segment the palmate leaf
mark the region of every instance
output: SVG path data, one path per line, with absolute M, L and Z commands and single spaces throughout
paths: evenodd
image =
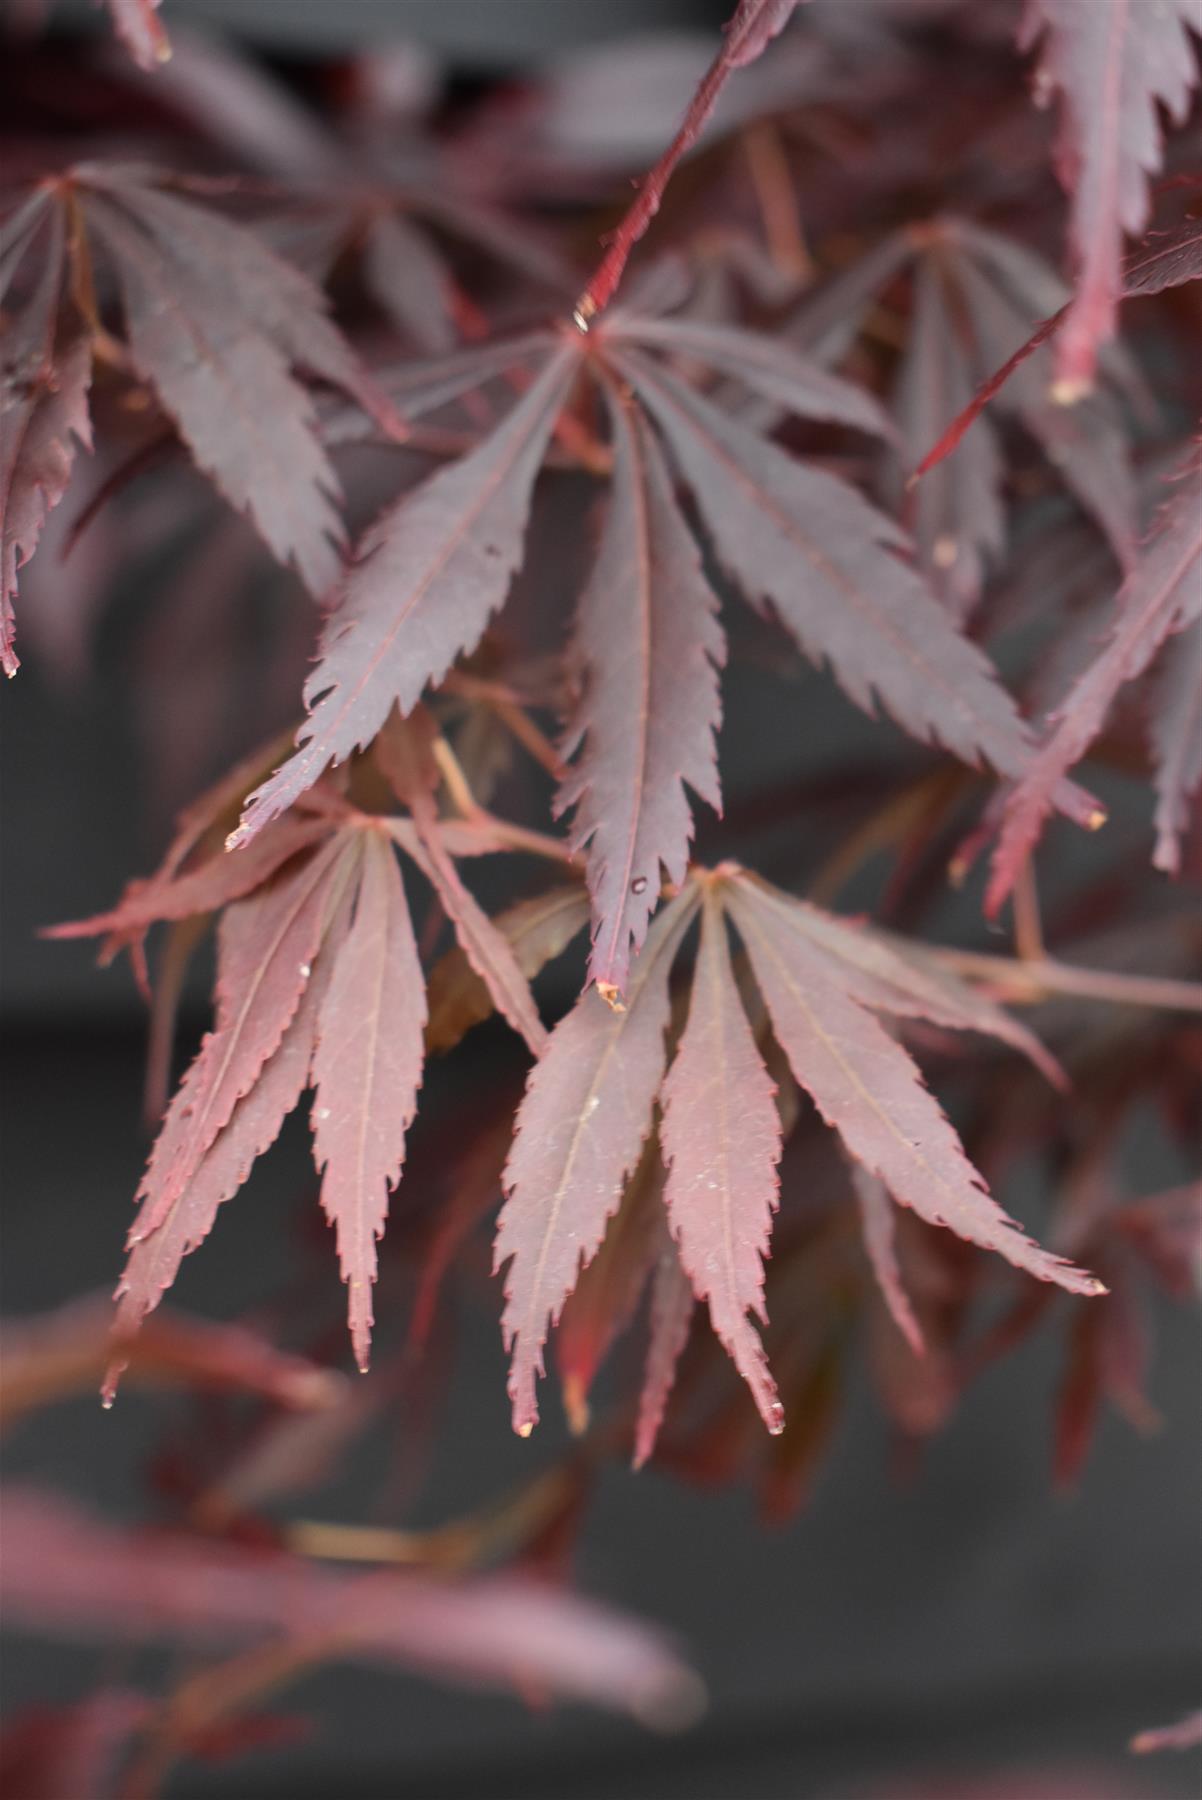
M 20 665 L 14 647 L 14 605 L 19 567 L 34 553 L 47 513 L 60 502 L 69 482 L 77 442 L 91 448 L 88 396 L 91 368 L 90 348 L 81 337 L 60 342 L 63 291 L 66 274 L 65 224 L 61 212 L 37 195 L 0 230 L 0 307 L 7 311 L 9 289 L 18 266 L 31 248 L 42 247 L 44 259 L 35 283 L 20 309 L 6 322 L 0 343 L 0 667 L 10 678 Z
M 560 790 L 560 805 L 576 807 L 575 842 L 584 848 L 594 915 L 593 980 L 618 997 L 656 901 L 661 868 L 679 882 L 693 831 L 686 785 L 716 806 L 719 795 L 712 743 L 720 708 L 715 668 L 724 653 L 714 603 L 662 461 L 661 440 L 692 494 L 719 559 L 755 605 L 772 606 L 812 660 L 829 662 L 849 696 L 871 713 L 879 702 L 908 732 L 1014 777 L 1026 771 L 1032 750 L 1028 729 L 984 654 L 962 634 L 905 558 L 909 542 L 900 528 L 835 477 L 806 466 L 678 380 L 654 355 L 679 349 L 758 392 L 773 392 L 785 409 L 884 434 L 888 429 L 875 403 L 788 349 L 778 352 L 738 329 L 683 323 L 681 340 L 660 321 L 622 312 L 589 333 L 541 336 L 543 366 L 504 420 L 472 451 L 401 498 L 369 531 L 324 633 L 321 656 L 305 690 L 309 710 L 296 755 L 252 795 L 231 845 L 243 844 L 314 784 L 326 767 L 371 742 L 395 708 L 407 715 L 459 654 L 475 647 L 518 566 L 537 471 L 578 372 L 597 382 L 613 417 L 613 479 L 596 563 L 583 597 L 572 654 L 583 686 L 566 747 L 583 753 Z M 495 374 L 507 365 L 491 351 L 449 358 L 430 375 L 434 394 L 466 391 L 474 367 Z M 1097 822 L 1096 803 L 1066 782 L 1056 802 L 1080 822 Z M 533 349 L 530 334 L 511 341 L 512 371 L 524 367 Z
M 338 574 L 342 536 L 336 479 L 316 433 L 313 401 L 291 372 L 297 365 L 339 386 L 382 417 L 386 410 L 326 315 L 322 295 L 310 282 L 246 231 L 130 172 L 88 167 L 80 171 L 88 227 L 112 260 L 120 284 L 131 355 L 140 374 L 150 382 L 197 461 L 235 507 L 247 512 L 277 559 L 294 564 L 313 594 L 324 594 Z
M 393 845 L 403 848 L 431 880 L 492 986 L 491 996 L 535 1048 L 546 1037 L 508 940 L 486 917 L 458 878 L 449 851 L 466 835 L 430 816 L 421 822 L 359 814 L 336 804 L 318 814 L 281 820 L 242 852 L 216 854 L 174 876 L 166 868 L 150 882 L 134 884 L 121 906 L 58 935 L 103 935 L 111 946 L 138 942 L 153 922 L 197 920 L 224 904 L 218 938 L 217 1019 L 169 1106 L 149 1159 L 118 1296 L 118 1332 L 123 1344 L 159 1302 L 187 1254 L 198 1246 L 309 1086 L 316 1087 L 312 1121 L 323 1208 L 336 1230 L 356 1359 L 366 1367 L 372 1322 L 370 1293 L 390 1189 L 399 1177 L 424 1061 L 425 987 Z M 389 738 L 420 739 L 417 727 L 395 721 Z M 125 1357 L 120 1351 L 104 1390 L 111 1400 Z M 178 843 L 186 843 L 191 824 L 184 822 Z
M 600 1245 L 651 1128 L 656 1100 L 662 1105 L 666 1214 L 690 1292 L 707 1304 L 714 1329 L 746 1380 L 771 1431 L 782 1427 L 782 1415 L 751 1317 L 763 1317 L 763 1266 L 776 1199 L 781 1127 L 770 1077 L 731 967 L 726 919 L 738 930 L 775 1036 L 796 1078 L 857 1165 L 897 1201 L 1031 1274 L 1083 1296 L 1104 1292 L 1098 1281 L 1032 1242 L 992 1199 L 909 1055 L 874 1015 L 922 1017 L 960 1029 L 993 1030 L 997 1010 L 945 972 L 917 959 L 912 967 L 890 941 L 802 905 L 730 864 L 715 872 L 695 872 L 654 923 L 631 971 L 627 1010 L 612 1011 L 590 987 L 555 1030 L 529 1081 L 504 1178 L 507 1197 L 498 1225 L 494 1264 L 507 1270 L 503 1331 L 510 1356 L 514 1427 L 525 1436 L 538 1420 L 535 1390 L 546 1335 Z M 636 1446 L 639 1461 L 649 1455 L 688 1318 L 671 1257 L 654 1307 L 652 1354 Z M 670 967 L 697 910 L 704 922 L 688 1017 L 666 1079 Z M 1011 1024 L 1005 1034 L 1047 1067 L 1048 1058 Z
M 155 394 L 196 461 L 230 502 L 248 515 L 277 559 L 294 564 L 314 594 L 325 593 L 340 568 L 342 535 L 334 472 L 318 435 L 315 403 L 294 372 L 300 370 L 347 392 L 392 438 L 405 435 L 398 412 L 368 376 L 328 316 L 321 291 L 248 230 L 165 188 L 147 167 L 81 163 L 18 210 L 0 232 L 0 290 L 10 284 L 26 255 L 43 259 L 33 277 L 25 333 L 36 336 L 38 356 L 6 398 L 37 400 L 32 426 L 21 426 L 19 463 L 3 479 L 27 511 L 19 531 L 6 529 L 23 561 L 32 548 L 40 518 L 28 495 L 39 494 L 42 512 L 60 496 L 70 465 L 67 429 L 87 438 L 86 392 L 92 337 L 99 327 L 93 273 L 111 269 L 120 290 L 131 364 Z M 28 363 L 35 346 L 17 335 L 11 353 Z M 70 304 L 64 296 L 64 241 L 70 243 Z
M 1087 750 L 1101 730 L 1120 689 L 1143 673 L 1167 638 L 1186 631 L 1202 613 L 1202 508 L 1199 504 L 1202 451 L 1195 449 L 1175 480 L 1176 491 L 1166 503 L 1152 537 L 1118 597 L 1114 624 L 1107 645 L 1076 681 L 1056 712 L 1059 720 L 1029 772 L 1008 800 L 1003 827 L 994 858 L 986 905 L 994 912 L 1001 906 L 1035 844 L 1050 809 L 1050 792 Z M 1196 665 L 1182 680 L 1195 693 L 1202 673 Z M 1158 853 L 1170 865 L 1176 853 L 1166 836 Z M 1176 702 L 1188 716 L 1189 693 Z M 1168 793 L 1182 793 L 1180 785 L 1172 780 Z M 1180 764 L 1188 773 L 1191 758 Z
M 1058 160 L 1062 178 L 1073 197 L 1071 237 L 1077 269 L 1077 291 L 1058 345 L 1058 381 L 1062 397 L 1074 399 L 1093 385 L 1099 348 L 1113 335 L 1121 288 L 1120 269 L 1123 233 L 1140 233 L 1147 222 L 1149 177 L 1161 167 L 1163 152 L 1158 102 L 1178 124 L 1184 122 L 1198 75 L 1190 30 L 1199 31 L 1199 15 L 1192 0 L 1028 0 L 1020 34 L 1023 48 L 1040 41 L 1040 79 L 1062 97 Z
M 912 318 L 893 401 L 906 460 L 924 477 L 915 501 L 917 546 L 935 590 L 960 621 L 978 605 L 987 562 L 1002 548 L 1003 465 L 998 442 L 986 420 L 968 435 L 967 421 L 978 420 L 987 398 L 1022 424 L 1076 500 L 1110 541 L 1121 563 L 1130 562 L 1134 548 L 1135 485 L 1113 398 L 1121 391 L 1141 392 L 1136 374 L 1115 347 L 1104 353 L 1105 390 L 1069 410 L 1053 402 L 1049 333 L 1025 345 L 1033 321 L 1067 301 L 1067 291 L 1050 268 L 1014 239 L 961 218 L 942 217 L 915 231 L 893 233 L 801 307 L 791 329 L 793 337 L 831 360 L 843 355 L 861 328 L 868 306 L 907 266 L 912 270 Z M 990 377 L 1017 350 L 1010 382 Z M 951 420 L 967 423 L 949 432 Z M 960 456 L 946 455 L 953 442 Z M 937 439 L 942 453 L 930 453 Z
M 662 870 L 673 885 L 684 879 L 693 824 L 684 783 L 715 808 L 721 807 L 715 740 L 721 709 L 717 672 L 725 657 L 725 641 L 717 620 L 718 603 L 702 572 L 699 552 L 674 499 L 670 478 L 655 439 L 631 401 L 613 395 L 614 477 L 598 555 L 581 601 L 574 649 L 584 667 L 584 691 L 563 749 L 569 758 L 582 743 L 582 754 L 558 793 L 559 809 L 574 807 L 572 848 L 585 851 L 595 926 L 589 973 L 605 994 L 625 991 L 631 948 L 638 950 L 659 897 Z

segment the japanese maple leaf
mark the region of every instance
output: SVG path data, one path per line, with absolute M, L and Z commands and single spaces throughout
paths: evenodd
M 1194 0 L 1028 0 L 1019 40 L 1025 49 L 1041 41 L 1039 77 L 1044 95 L 1055 89 L 1062 99 L 1058 159 L 1062 181 L 1073 197 L 1071 235 L 1077 271 L 1076 294 L 1057 348 L 1057 392 L 1065 401 L 1078 398 L 1093 386 L 1099 350 L 1113 335 L 1121 284 L 1122 234 L 1142 232 L 1149 214 L 1149 177 L 1161 168 L 1163 149 L 1158 103 L 1177 124 L 1184 123 L 1197 79 L 1196 53 L 1190 36 L 1201 24 Z
M 1202 507 L 1199 503 L 1202 452 L 1196 447 L 1182 468 L 1147 545 L 1119 595 L 1108 643 L 1078 678 L 1058 707 L 1055 725 L 1031 769 L 1007 801 L 1003 829 L 996 849 L 987 900 L 990 911 L 999 909 L 1036 842 L 1049 810 L 1049 792 L 1086 752 L 1102 728 L 1120 690 L 1143 673 L 1166 640 L 1185 633 L 1183 649 L 1196 649 L 1195 623 L 1202 615 Z M 1178 836 L 1187 798 L 1202 773 L 1192 733 L 1198 715 L 1202 668 L 1186 654 L 1182 663 L 1170 663 L 1154 729 L 1161 787 L 1157 865 L 1171 869 L 1176 866 Z
M 1135 486 L 1116 401 L 1139 387 L 1133 371 L 1115 348 L 1104 356 L 1105 386 L 1073 410 L 1051 400 L 1052 364 L 1046 338 L 1030 339 L 1031 323 L 1066 303 L 1066 291 L 1052 271 L 1022 245 L 998 232 L 959 218 L 940 218 L 919 229 L 893 234 L 798 310 L 792 334 L 826 361 L 844 356 L 876 296 L 908 267 L 912 282 L 912 316 L 892 401 L 906 461 L 924 475 L 911 500 L 916 545 L 934 590 L 960 623 L 967 622 L 979 603 L 988 573 L 1005 545 L 1003 445 L 980 402 L 986 394 L 1000 415 L 1014 419 L 1039 446 L 1059 478 L 1127 565 L 1134 555 Z M 973 418 L 973 430 L 956 433 L 957 455 L 927 455 L 953 420 Z M 998 366 L 1016 351 L 1009 383 L 993 379 Z
M 1099 1282 L 1033 1243 L 992 1199 L 910 1056 L 879 1018 L 921 1018 L 965 1030 L 1000 1030 L 1047 1066 L 1046 1056 L 988 1003 L 922 952 L 913 961 L 895 941 L 794 901 L 730 864 L 711 874 L 695 873 L 655 921 L 631 972 L 625 1010 L 615 1011 L 590 987 L 554 1031 L 528 1083 L 503 1180 L 506 1196 L 498 1224 L 494 1263 L 505 1272 L 504 1338 L 511 1353 L 510 1390 L 515 1428 L 525 1436 L 537 1421 L 536 1383 L 547 1333 L 600 1246 L 651 1130 L 656 1101 L 662 1106 L 666 1215 L 681 1267 L 774 1433 L 784 1418 L 752 1316 L 764 1317 L 763 1270 L 776 1203 L 781 1131 L 770 1077 L 732 971 L 727 920 L 739 931 L 777 1040 L 795 1077 L 858 1166 L 901 1204 L 1038 1277 L 1082 1295 L 1103 1292 Z M 669 1260 L 636 1454 L 648 1455 L 687 1318 Z M 703 934 L 686 1022 L 671 1062 L 666 1041 L 671 965 L 698 910 Z
M 623 991 L 630 955 L 642 943 L 663 875 L 678 881 L 687 861 L 693 819 L 685 787 L 719 805 L 713 743 L 720 711 L 716 673 L 725 653 L 712 595 L 675 494 L 674 474 L 692 489 L 705 531 L 733 582 L 757 606 L 770 607 L 813 661 L 828 661 L 850 697 L 871 713 L 878 701 L 907 731 L 1006 773 L 1022 773 L 1031 755 L 1028 729 L 982 652 L 962 635 L 905 559 L 906 534 L 847 485 L 805 465 L 672 373 L 667 360 L 678 352 L 792 412 L 887 437 L 889 428 L 872 398 L 791 351 L 737 328 L 615 311 L 589 333 L 565 329 L 515 338 L 509 354 L 524 390 L 497 427 L 462 459 L 439 470 L 387 510 L 365 536 L 326 626 L 296 755 L 253 794 L 233 843 L 243 843 L 305 793 L 326 768 L 373 741 L 395 704 L 406 715 L 460 654 L 474 650 L 519 565 L 538 470 L 577 379 L 596 381 L 613 419 L 611 490 L 570 656 L 582 689 L 566 742 L 582 754 L 560 791 L 560 804 L 576 807 L 575 842 L 584 847 L 595 921 L 591 978 L 615 996 Z M 413 376 L 411 393 L 447 399 L 506 368 L 502 345 L 472 349 Z M 1091 816 L 1094 803 L 1065 787 L 1059 799 L 1076 818 Z
M 57 930 L 57 935 L 102 935 L 112 947 L 138 943 L 151 923 L 203 916 L 219 909 L 216 1019 L 168 1108 L 143 1178 L 119 1294 L 118 1329 L 128 1339 L 173 1281 L 183 1257 L 207 1237 L 220 1206 L 235 1194 L 309 1086 L 315 1089 L 311 1121 L 324 1211 L 335 1229 L 356 1359 L 367 1366 L 377 1241 L 384 1228 L 390 1191 L 400 1176 L 424 1061 L 425 987 L 395 852 L 398 846 L 431 878 L 464 952 L 489 996 L 537 1052 L 546 1038 L 514 950 L 463 886 L 443 842 L 444 828 L 436 816 L 395 817 L 359 814 L 344 804 L 279 821 L 244 851 L 216 854 L 132 888 L 110 914 Z M 385 741 L 419 733 L 395 720 Z M 106 1391 L 112 1394 L 120 1365 L 111 1372 Z
M 328 316 L 321 291 L 247 230 L 165 188 L 149 169 L 84 163 L 39 191 L 7 222 L 0 237 L 0 291 L 26 267 L 33 267 L 29 300 L 11 352 L 19 365 L 17 382 L 5 391 L 5 429 L 6 586 L 36 542 L 34 494 L 43 512 L 61 496 L 70 465 L 66 433 L 87 436 L 86 392 L 91 338 L 98 329 L 92 263 L 114 274 L 121 296 L 130 363 L 155 394 L 197 463 L 231 504 L 248 514 L 274 556 L 294 565 L 313 593 L 324 594 L 339 571 L 342 534 L 334 472 L 319 437 L 314 401 L 295 374 L 298 369 L 346 391 L 393 437 L 405 434 L 396 411 L 376 387 Z M 69 260 L 76 271 L 67 303 L 64 264 Z

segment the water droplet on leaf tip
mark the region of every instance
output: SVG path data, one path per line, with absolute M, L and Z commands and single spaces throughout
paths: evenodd
M 648 883 L 646 877 L 642 876 L 638 876 L 631 881 L 631 890 L 633 894 L 640 895 L 646 891 Z
M 299 973 L 302 978 L 306 980 L 311 976 L 311 965 L 308 963 L 303 963 L 299 965 Z

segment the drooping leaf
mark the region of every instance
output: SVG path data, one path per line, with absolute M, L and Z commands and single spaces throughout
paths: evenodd
M 779 1188 L 777 1169 L 782 1143 L 773 1084 L 758 1049 L 735 983 L 720 896 L 711 886 L 703 899 L 701 940 L 687 1022 L 663 1089 L 662 1143 L 668 1172 L 665 1197 L 671 1230 L 696 1296 L 707 1304 L 714 1330 L 749 1388 L 769 1431 L 777 1435 L 784 1428 L 784 1415 L 758 1334 L 747 1315 L 766 1320 L 763 1270 Z
M 848 486 L 823 472 L 805 466 L 633 353 L 620 359 L 621 367 L 658 424 L 693 495 L 723 567 L 756 605 L 770 604 L 812 661 L 828 660 L 849 697 L 870 713 L 876 696 L 901 726 L 922 740 L 939 742 L 973 765 L 985 758 L 999 773 L 1024 772 L 1030 760 L 1028 735 L 1016 708 L 981 651 L 959 633 L 951 619 L 899 554 L 907 545 L 904 533 Z
M 60 315 L 66 269 L 65 226 L 61 211 L 38 196 L 8 222 L 0 248 L 0 306 L 5 301 L 13 274 L 29 249 L 44 242 L 44 256 L 35 283 L 16 316 L 6 318 L 0 344 L 0 668 L 11 677 L 20 665 L 15 652 L 13 607 L 19 569 L 34 553 L 47 513 L 60 502 L 68 485 L 77 442 L 91 449 L 88 397 L 91 367 L 90 348 L 84 339 L 60 343 Z
M 633 1466 L 640 1469 L 652 1456 L 674 1381 L 678 1362 L 686 1343 L 696 1300 L 691 1283 L 682 1265 L 677 1248 L 666 1231 L 653 1276 L 648 1353 L 636 1424 Z
M 1180 843 L 1189 821 L 1190 805 L 1202 786 L 1202 621 L 1196 620 L 1170 640 L 1163 653 L 1150 694 L 1151 737 L 1156 763 L 1156 845 L 1153 858 L 1155 867 L 1172 875 L 1179 872 L 1181 860 Z
M 589 921 L 589 901 L 582 887 L 563 885 L 517 903 L 492 919 L 492 925 L 507 939 L 523 976 L 531 981 L 547 963 L 559 956 Z M 429 1012 L 426 1041 L 430 1053 L 452 1049 L 473 1026 L 488 1017 L 495 1007 L 488 987 L 475 970 L 463 949 L 456 945 L 432 968 L 427 984 Z
M 1113 336 L 1121 287 L 1120 266 L 1123 233 L 1140 233 L 1148 220 L 1148 178 L 1160 169 L 1163 152 L 1158 102 L 1178 124 L 1184 122 L 1198 75 L 1190 33 L 1199 31 L 1199 17 L 1193 0 L 1028 0 L 1020 36 L 1024 49 L 1041 39 L 1040 80 L 1059 92 L 1062 106 L 1058 155 L 1061 177 L 1073 198 L 1071 239 L 1077 268 L 1077 292 L 1058 343 L 1058 383 L 1065 398 L 1075 398 L 1092 387 L 1099 348 Z
M 322 1174 L 321 1204 L 336 1232 L 340 1266 L 349 1291 L 349 1319 L 354 1352 L 361 1370 L 368 1366 L 372 1320 L 371 1290 L 376 1271 L 376 1242 L 384 1233 L 389 1193 L 400 1177 L 407 1130 L 414 1116 L 423 1067 L 426 1012 L 424 981 L 395 852 L 382 832 L 364 832 L 363 859 L 353 921 L 336 953 L 318 1020 L 312 1074 L 315 1095 L 312 1113 L 315 1161 Z
M 971 1242 L 997 1252 L 1019 1268 L 1080 1294 L 1098 1294 L 1101 1284 L 1033 1243 L 992 1199 L 909 1055 L 840 981 L 837 971 L 754 885 L 735 878 L 725 887 L 726 904 L 746 947 L 778 1039 L 799 1082 L 855 1160 L 882 1179 L 895 1200 Z
M 572 848 L 585 850 L 594 926 L 589 975 L 607 996 L 625 991 L 631 951 L 639 948 L 659 897 L 662 870 L 674 885 L 684 878 L 693 828 L 685 783 L 717 810 L 721 802 L 714 740 L 721 712 L 717 670 L 725 658 L 725 642 L 717 618 L 717 601 L 703 574 L 699 554 L 674 500 L 671 482 L 656 442 L 632 403 L 613 398 L 614 477 L 597 558 L 581 601 L 574 652 L 583 669 L 584 690 L 570 727 L 564 754 L 584 750 L 559 791 L 557 806 L 574 809 Z
M 1058 709 L 1059 720 L 1032 767 L 1008 801 L 1005 820 L 995 854 L 987 898 L 987 908 L 994 913 L 1000 908 L 1037 840 L 1050 808 L 1053 788 L 1080 759 L 1101 730 L 1119 691 L 1143 672 L 1166 639 L 1187 629 L 1202 612 L 1202 505 L 1198 504 L 1202 457 L 1195 450 L 1177 478 L 1177 490 L 1164 507 L 1153 535 L 1118 597 L 1115 620 L 1108 643 L 1073 686 Z
M 475 648 L 493 611 L 503 602 L 520 558 L 534 483 L 559 412 L 578 365 L 579 347 L 564 341 L 496 431 L 471 453 L 434 474 L 382 516 L 366 535 L 325 632 L 320 659 L 304 688 L 310 714 L 300 732 L 298 753 L 251 797 L 236 841 L 244 841 L 308 789 L 331 762 L 339 762 L 374 739 L 395 703 L 405 715 L 417 704 L 426 685 L 441 678 L 459 653 Z
M 630 978 L 625 1009 L 613 1010 L 591 986 L 556 1028 L 532 1074 L 517 1118 L 514 1142 L 504 1173 L 506 1200 L 499 1219 L 494 1254 L 495 1269 L 506 1268 L 503 1336 L 512 1356 L 509 1384 L 515 1430 L 526 1436 L 537 1422 L 536 1378 L 543 1373 L 542 1346 L 580 1272 L 596 1252 L 650 1128 L 654 1101 L 664 1071 L 669 1010 L 668 978 L 672 960 L 699 901 L 691 884 L 658 915 Z

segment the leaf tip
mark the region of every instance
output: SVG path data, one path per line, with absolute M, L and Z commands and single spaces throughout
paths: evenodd
M 1076 374 L 1060 376 L 1051 384 L 1050 397 L 1054 405 L 1064 408 L 1075 407 L 1093 392 L 1095 385 L 1091 377 Z
M 602 999 L 612 1012 L 620 1014 L 627 1010 L 620 988 L 614 982 L 598 979 L 595 984 L 598 993 Z
M 527 1419 L 519 1424 L 515 1425 L 516 1434 L 523 1440 L 527 1439 L 531 1436 L 534 1429 L 534 1420 Z

